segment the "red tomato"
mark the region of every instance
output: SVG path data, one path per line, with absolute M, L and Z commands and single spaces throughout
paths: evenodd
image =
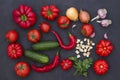
M 62 59 L 61 66 L 63 70 L 68 70 L 72 68 L 73 64 L 73 62 L 69 59 L 64 59 L 63 61 Z
M 51 26 L 47 23 L 46 22 L 42 22 L 40 25 L 40 29 L 41 31 L 46 33 L 50 32 L 50 30 Z
M 35 43 L 40 41 L 41 35 L 39 31 L 35 29 L 31 30 L 30 30 L 27 35 L 28 40 L 31 42 Z
M 23 50 L 21 44 L 17 43 L 12 43 L 8 45 L 7 50 L 8 56 L 12 59 L 14 59 L 21 58 L 23 54 Z
M 36 21 L 36 15 L 33 11 L 31 7 L 26 5 L 20 5 L 18 8 L 13 11 L 13 16 L 15 23 L 17 23 L 21 28 L 26 29 L 34 25 Z
M 59 27 L 63 29 L 65 29 L 69 27 L 70 21 L 66 16 L 61 16 L 59 17 L 57 22 Z
M 94 31 L 94 29 L 92 25 L 88 24 L 84 24 L 82 27 L 81 33 L 85 36 L 88 37 L 92 35 Z
M 14 69 L 16 73 L 19 77 L 24 77 L 28 76 L 30 72 L 30 68 L 28 63 L 24 62 L 19 62 L 15 65 Z
M 5 36 L 8 41 L 12 42 L 16 42 L 18 39 L 18 32 L 14 30 L 11 30 L 7 32 Z
M 96 46 L 96 54 L 100 55 L 101 56 L 107 56 L 112 52 L 113 48 L 113 47 L 112 43 L 108 40 L 103 39 L 101 40 L 100 40 L 98 44 Z
M 94 71 L 97 73 L 95 74 L 102 75 L 106 74 L 109 68 L 109 66 L 106 60 L 97 60 L 96 62 L 95 60 L 94 67 Z
M 56 19 L 55 18 L 59 15 L 59 9 L 54 5 L 45 5 L 47 6 L 43 6 L 41 9 L 41 14 L 45 19 L 52 20 L 52 21 Z

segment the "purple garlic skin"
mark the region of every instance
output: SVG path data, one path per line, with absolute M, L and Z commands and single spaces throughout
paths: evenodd
M 108 34 L 106 32 L 104 35 L 105 40 L 106 39 L 108 39 Z
M 98 14 L 99 18 L 103 19 L 106 18 L 107 14 L 107 11 L 104 7 L 103 9 L 99 9 L 98 12 Z
M 90 38 L 94 38 L 96 34 L 94 31 L 90 36 Z
M 108 27 L 111 23 L 112 25 L 112 21 L 107 19 L 104 20 L 98 21 L 96 22 L 100 23 L 103 27 Z
M 91 22 L 97 19 L 102 18 L 100 19 L 105 19 L 107 15 L 107 11 L 104 7 L 103 9 L 98 9 L 97 14 L 98 12 L 98 15 L 92 19 L 91 18 Z
M 110 20 L 103 20 L 102 19 L 101 24 L 103 27 L 108 27 L 111 23 L 112 25 L 112 21 Z

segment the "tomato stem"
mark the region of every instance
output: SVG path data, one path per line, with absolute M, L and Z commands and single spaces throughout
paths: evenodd
M 47 13 L 49 17 L 52 13 L 52 12 L 49 8 Z
M 69 25 L 65 23 L 60 26 L 65 27 Z
M 34 39 L 36 37 L 32 34 L 31 33 L 31 38 Z
M 22 15 L 21 18 L 22 21 L 26 21 L 27 20 L 27 16 L 26 15 Z

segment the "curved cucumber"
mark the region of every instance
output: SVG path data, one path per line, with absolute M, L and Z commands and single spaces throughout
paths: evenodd
M 59 47 L 59 43 L 54 41 L 47 41 L 45 42 L 40 42 L 33 45 L 32 48 L 35 50 L 49 50 L 54 49 L 58 47 Z
M 42 63 L 48 63 L 49 61 L 49 57 L 47 55 L 35 52 L 28 50 L 27 49 L 24 53 L 25 57 L 26 57 L 34 61 Z

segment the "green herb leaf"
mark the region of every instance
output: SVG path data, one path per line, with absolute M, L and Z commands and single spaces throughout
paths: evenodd
M 88 69 L 90 68 L 93 61 L 93 59 L 92 58 L 88 58 L 83 60 L 80 60 L 75 57 L 70 57 L 69 59 L 73 60 L 74 64 L 74 68 L 76 69 L 75 74 L 76 75 L 82 75 L 86 77 L 87 77 L 88 73 Z

